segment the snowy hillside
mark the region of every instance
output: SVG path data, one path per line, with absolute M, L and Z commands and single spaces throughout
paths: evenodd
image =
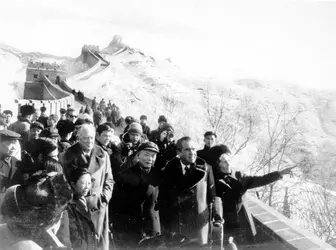
M 132 115 L 137 118 L 143 114 L 148 115 L 148 122 L 152 130 L 156 128 L 158 115 L 165 115 L 174 127 L 177 139 L 184 135 L 189 135 L 197 140 L 199 147 L 202 147 L 204 131 L 212 129 L 210 122 L 213 117 L 206 115 L 205 97 L 207 96 L 214 107 L 222 102 L 223 118 L 218 125 L 220 137 L 219 143 L 226 143 L 237 153 L 233 159 L 232 165 L 247 172 L 261 174 L 266 173 L 267 165 L 271 171 L 288 166 L 297 165 L 296 175 L 312 180 L 310 165 L 318 172 L 328 163 L 322 163 L 328 152 L 321 152 L 320 148 L 326 148 L 331 152 L 336 144 L 336 103 L 334 99 L 336 92 L 316 91 L 278 82 L 265 82 L 254 79 L 243 79 L 232 82 L 209 78 L 196 78 L 183 72 L 168 59 L 154 58 L 139 50 L 122 43 L 120 39 L 115 39 L 100 53 L 110 64 L 106 66 L 97 65 L 79 75 L 69 77 L 66 82 L 70 87 L 83 92 L 86 97 L 109 100 L 120 107 L 122 116 Z M 4 108 L 15 107 L 13 102 L 14 98 L 22 98 L 27 58 L 32 57 L 37 60 L 55 61 L 59 63 L 73 59 L 35 53 L 24 53 L 4 45 L 0 50 L 0 65 L 3 70 L 0 74 L 1 85 L 4 91 L 0 92 L 1 103 Z M 299 221 L 298 211 L 304 208 L 311 199 L 306 195 L 302 204 L 298 203 L 302 190 L 316 189 L 313 183 L 303 187 L 300 181 L 288 184 L 283 181 L 278 184 L 278 190 L 274 198 L 275 203 L 284 199 L 284 186 L 290 186 L 292 200 L 296 205 L 293 215 Z M 270 159 L 264 156 L 268 153 L 276 155 Z M 260 169 L 258 165 L 265 165 L 265 169 Z M 309 228 L 305 221 L 301 225 Z M 270 147 L 273 152 L 267 152 Z M 276 207 L 281 211 L 283 207 Z M 248 137 L 246 145 L 244 143 Z

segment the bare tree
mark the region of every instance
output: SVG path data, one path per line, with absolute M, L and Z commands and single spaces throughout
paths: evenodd
M 230 147 L 233 154 L 237 154 L 246 147 L 252 138 L 255 131 L 255 128 L 259 121 L 258 108 L 250 97 L 241 97 L 230 89 L 220 88 L 215 89 L 215 94 L 212 94 L 212 89 L 208 86 L 202 91 L 202 106 L 204 110 L 206 120 L 208 125 L 217 135 L 219 140 Z

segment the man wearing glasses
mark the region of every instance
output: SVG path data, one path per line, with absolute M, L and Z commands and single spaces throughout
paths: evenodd
M 66 115 L 66 119 L 74 123 L 76 122 L 78 115 L 77 111 L 73 108 L 69 108 L 67 111 Z

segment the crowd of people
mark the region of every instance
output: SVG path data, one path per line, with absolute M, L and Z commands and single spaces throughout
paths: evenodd
M 17 121 L 12 122 L 13 114 L 10 110 L 1 111 L 0 120 L 0 224 L 0 249 L 33 249 L 56 248 L 81 249 L 125 249 L 167 247 L 201 249 L 211 245 L 213 227 L 223 228 L 224 236 L 220 241 L 226 243 L 233 238 L 238 245 L 253 243 L 256 232 L 252 218 L 244 200 L 244 195 L 247 190 L 272 183 L 291 173 L 291 167 L 262 176 L 248 176 L 230 167 L 231 151 L 226 145 L 218 143 L 216 133 L 207 130 L 204 135 L 204 148 L 198 150 L 193 137 L 185 136 L 175 140 L 175 130 L 164 115 L 159 116 L 157 129 L 151 130 L 147 123 L 147 115 L 140 115 L 139 120 L 131 116 L 125 117 L 124 122 L 117 122 L 121 119 L 118 107 L 103 100 L 98 104 L 95 99 L 93 103 L 79 111 L 69 106 L 56 114 L 47 115 L 47 109 L 43 106 L 38 117 L 34 106 L 22 105 Z M 116 126 L 125 126 L 119 136 L 115 133 Z

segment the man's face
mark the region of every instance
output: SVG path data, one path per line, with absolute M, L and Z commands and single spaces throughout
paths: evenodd
M 67 120 L 68 120 L 74 123 L 76 122 L 78 116 L 77 115 L 74 111 L 69 111 L 66 116 Z
M 159 122 L 159 127 L 161 130 L 162 126 L 166 123 L 164 122 Z
M 17 140 L 6 140 L 0 143 L 0 149 L 1 153 L 7 156 L 13 156 L 16 152 L 17 148 Z
M 30 131 L 31 139 L 38 139 L 40 134 L 42 131 L 42 129 L 38 128 L 32 128 Z
M 56 122 L 54 118 L 50 117 L 49 117 L 47 121 L 48 126 L 50 127 L 54 127 L 56 124 Z
M 146 125 L 147 120 L 145 119 L 141 119 L 140 122 L 142 125 Z
M 196 146 L 195 148 L 195 143 L 191 140 L 189 141 L 183 141 L 182 144 L 182 148 L 180 152 L 179 153 L 180 159 L 186 164 L 192 164 L 196 162 L 197 155 Z
M 130 142 L 133 144 L 137 144 L 140 140 L 141 136 L 139 133 L 133 132 L 131 133 L 129 133 Z
M 222 154 L 219 159 L 219 166 L 224 172 L 225 173 L 229 173 L 231 172 L 231 168 L 229 164 L 231 158 L 231 154 Z
M 12 115 L 8 114 L 4 114 L 6 115 L 5 123 L 8 125 L 11 124 Z
M 150 169 L 154 165 L 156 158 L 156 152 L 151 151 L 147 150 L 143 150 L 138 153 L 138 158 L 140 166 L 146 169 Z
M 101 135 L 97 134 L 96 138 L 102 145 L 107 146 L 110 142 L 112 138 L 113 133 L 111 132 L 113 131 L 106 131 L 108 130 L 104 131 L 100 134 Z
M 78 133 L 78 141 L 81 147 L 84 151 L 90 151 L 93 149 L 94 145 L 95 135 L 94 130 L 86 129 L 81 129 Z
M 216 137 L 213 135 L 209 135 L 204 138 L 204 142 L 206 146 L 211 148 L 212 147 L 215 145 L 216 141 Z

